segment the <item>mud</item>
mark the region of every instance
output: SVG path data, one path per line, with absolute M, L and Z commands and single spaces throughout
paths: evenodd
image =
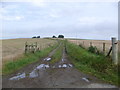
M 49 57 L 44 58 L 41 60 L 37 62 L 27 66 L 22 69 L 18 71 L 13 74 L 7 76 L 3 76 L 3 88 L 115 88 L 116 86 L 108 84 L 107 84 L 93 76 L 87 75 L 83 73 L 78 71 L 78 70 L 74 68 L 74 66 L 67 58 L 67 56 L 65 52 L 65 49 L 63 49 L 63 54 L 62 59 L 58 62 L 52 65 L 48 62 L 53 59 L 50 57 L 54 54 L 57 49 L 57 48 L 51 52 L 48 56 Z

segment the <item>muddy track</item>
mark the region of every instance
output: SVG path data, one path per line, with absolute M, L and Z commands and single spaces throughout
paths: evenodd
M 86 87 L 91 88 L 91 87 L 94 88 L 114 88 L 115 86 L 103 83 L 103 82 L 96 78 L 92 76 L 84 74 L 85 73 L 80 72 L 76 69 L 75 69 L 73 64 L 67 59 L 67 56 L 65 52 L 65 48 L 63 46 L 63 52 L 62 59 L 56 63 L 51 65 L 49 63 L 50 60 L 52 60 L 51 58 L 52 56 L 60 46 L 61 45 L 60 43 L 59 47 L 54 50 L 45 58 L 36 63 L 34 63 L 25 67 L 26 68 L 22 69 L 15 73 L 11 75 L 3 77 L 3 88 L 88 88 Z

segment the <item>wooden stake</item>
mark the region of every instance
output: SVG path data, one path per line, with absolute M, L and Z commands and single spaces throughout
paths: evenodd
M 105 43 L 103 43 L 103 53 L 105 56 Z

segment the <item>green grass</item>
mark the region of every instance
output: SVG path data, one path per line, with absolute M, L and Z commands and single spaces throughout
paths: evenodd
M 53 59 L 50 61 L 50 64 L 53 64 L 59 61 L 62 57 L 63 47 L 63 43 L 61 43 L 61 45 L 51 58 Z
M 48 48 L 45 48 L 44 50 L 37 52 L 33 53 L 35 54 L 31 53 L 25 54 L 23 57 L 18 59 L 14 61 L 10 61 L 8 62 L 3 66 L 2 73 L 4 75 L 12 73 L 22 68 L 27 65 L 37 61 L 41 59 L 39 58 L 42 58 L 48 55 L 50 52 L 51 51 L 58 46 L 56 45 L 58 44 L 55 45 Z
M 102 80 L 104 80 L 106 82 L 120 86 L 118 84 L 118 70 L 117 66 L 113 65 L 111 60 L 110 59 L 105 57 L 106 56 L 98 55 L 91 53 L 84 49 L 74 44 L 67 42 L 66 47 L 67 47 L 67 51 L 69 58 L 78 70 L 82 71 L 82 72 L 90 74 L 95 76 Z M 119 77 L 120 79 L 120 76 Z

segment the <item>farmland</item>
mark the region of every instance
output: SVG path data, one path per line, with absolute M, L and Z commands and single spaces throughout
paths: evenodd
M 47 47 L 49 43 L 50 44 L 53 44 L 57 42 L 55 40 L 43 39 L 38 39 L 34 38 L 36 39 L 24 38 L 22 39 L 14 39 L 2 40 L 2 58 L 3 64 L 8 61 L 11 60 L 16 60 L 18 58 L 23 56 L 25 45 L 26 40 L 28 44 L 34 43 L 37 42 L 39 48 L 42 49 Z
M 115 85 L 120 86 L 118 84 L 117 66 L 116 65 L 113 65 L 110 58 L 98 54 L 98 55 L 94 53 L 88 52 L 89 51 L 74 44 L 83 44 L 81 40 L 77 40 L 77 43 L 76 43 L 76 40 L 71 40 L 59 39 L 56 41 L 56 40 L 51 40 L 51 39 L 16 39 L 10 40 L 11 42 L 9 43 L 6 41 L 6 44 L 5 44 L 5 41 L 3 39 L 4 43 L 3 50 L 4 52 L 1 53 L 5 53 L 5 49 L 9 51 L 6 51 L 6 52 L 9 52 L 8 55 L 11 52 L 11 55 L 14 55 L 14 58 L 13 59 L 10 59 L 10 58 L 8 60 L 7 59 L 3 59 L 5 64 L 3 68 L 3 73 L 2 74 L 3 75 L 3 86 L 5 89 L 6 87 L 11 87 L 11 86 L 15 88 L 20 88 L 22 87 L 24 88 L 27 87 L 27 88 L 67 88 L 67 87 L 75 88 L 78 87 L 78 88 L 84 87 L 85 89 L 87 87 L 93 87 L 101 88 L 101 87 L 117 87 Z M 41 48 L 41 51 L 35 52 L 35 53 L 22 54 L 24 53 L 25 42 L 27 41 L 28 43 L 38 42 L 38 47 L 40 47 Z M 86 45 L 85 47 L 88 48 L 89 47 L 89 42 L 92 42 L 93 45 L 98 45 L 99 47 L 101 46 L 101 48 L 99 48 L 102 51 L 102 45 L 103 42 L 107 43 L 109 46 L 111 45 L 110 41 L 84 40 L 84 45 Z M 55 45 L 49 46 L 49 44 L 54 44 Z M 6 47 L 8 47 L 7 49 L 4 46 L 7 44 L 7 46 Z M 14 55 L 15 51 L 17 55 L 16 56 Z M 4 54 L 4 57 L 7 56 L 7 54 Z M 21 50 L 21 55 L 19 54 Z M 16 81 L 16 83 L 13 82 Z M 40 47 L 41 45 L 42 47 Z M 10 49 L 9 47 L 11 47 Z M 12 50 L 14 50 L 13 52 Z M 7 77 L 6 75 L 8 75 Z M 38 83 L 37 85 L 36 83 Z M 39 84 L 40 82 L 41 84 Z M 30 82 L 30 83 L 27 83 Z M 100 46 L 99 45 L 100 44 Z
M 80 45 L 81 45 L 87 49 L 90 47 L 90 42 L 92 42 L 92 46 L 96 46 L 98 50 L 102 52 L 103 50 L 103 43 L 105 43 L 105 54 L 107 54 L 109 52 L 110 48 L 112 45 L 111 41 L 109 40 L 75 40 L 69 39 L 69 41 L 75 44 Z

